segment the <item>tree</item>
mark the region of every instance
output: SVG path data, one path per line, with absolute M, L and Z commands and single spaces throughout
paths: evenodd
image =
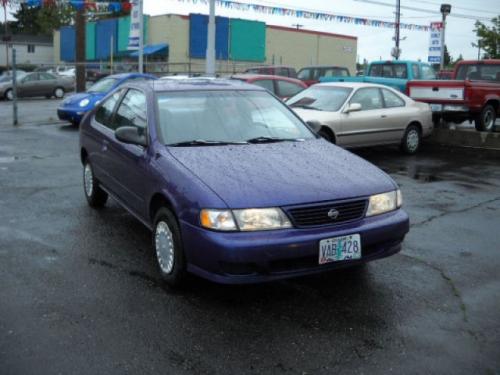
M 450 66 L 452 63 L 452 59 L 451 55 L 450 55 L 446 45 L 444 47 L 444 66 Z
M 489 27 L 479 21 L 476 21 L 475 26 L 474 32 L 476 33 L 478 39 L 478 43 L 472 43 L 473 47 L 479 48 L 486 52 L 484 54 L 487 58 L 496 59 L 500 58 L 500 16 L 496 16 L 491 21 L 492 25 L 493 26 Z
M 70 25 L 73 21 L 75 12 L 72 6 L 67 5 L 63 6 L 51 5 L 46 5 L 42 7 L 29 7 L 25 4 L 21 4 L 17 11 L 12 14 L 16 20 L 12 26 L 13 33 L 21 33 L 39 35 L 37 34 L 51 35 L 54 30 L 58 29 L 62 26 Z

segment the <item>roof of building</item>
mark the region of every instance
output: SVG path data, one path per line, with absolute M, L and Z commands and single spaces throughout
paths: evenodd
M 13 43 L 34 44 L 48 44 L 53 45 L 53 36 L 41 35 L 19 34 L 13 34 L 7 36 L 11 38 L 10 39 L 9 43 Z M 5 33 L 0 33 L 0 43 L 5 43 L 3 40 L 5 36 Z

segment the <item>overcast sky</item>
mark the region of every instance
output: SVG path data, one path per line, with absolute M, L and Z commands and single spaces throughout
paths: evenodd
M 307 29 L 358 36 L 358 57 L 362 62 L 363 58 L 370 60 L 389 59 L 391 48 L 394 44 L 393 40 L 394 30 L 390 29 L 333 22 L 309 20 L 283 16 L 270 16 L 248 11 L 237 11 L 218 8 L 216 14 L 225 16 L 264 21 L 269 24 L 287 26 L 299 23 Z M 385 21 L 394 21 L 395 0 L 376 0 L 374 2 L 394 4 L 394 8 L 357 0 L 240 0 L 238 1 L 273 6 L 282 6 L 297 9 L 310 10 L 349 16 L 377 19 Z M 470 45 L 475 41 L 474 20 L 454 17 L 448 17 L 447 21 L 446 44 L 451 55 L 455 58 L 462 54 L 464 58 L 477 58 L 477 50 Z M 452 5 L 452 14 L 463 15 L 488 19 L 500 14 L 500 0 L 450 0 L 446 2 Z M 145 0 L 145 13 L 153 15 L 172 13 L 180 14 L 199 13 L 208 14 L 208 6 L 200 3 L 196 5 L 176 0 Z M 407 38 L 401 42 L 402 54 L 401 58 L 410 59 L 421 59 L 427 62 L 427 53 L 429 41 L 429 32 L 402 30 L 401 36 Z M 441 21 L 441 14 L 432 14 L 405 9 L 401 9 L 402 17 L 400 22 L 428 25 L 431 21 Z M 401 7 L 419 8 L 439 12 L 441 2 L 437 0 L 421 0 L 415 1 L 401 0 Z
M 239 11 L 217 8 L 216 14 L 226 16 L 264 21 L 269 24 L 287 26 L 299 23 L 306 29 L 358 36 L 358 58 L 361 62 L 364 58 L 368 60 L 389 59 L 391 48 L 394 44 L 393 40 L 394 30 L 392 29 L 324 21 L 307 20 L 284 16 L 270 16 L 250 11 Z M 454 18 L 453 14 L 471 17 L 478 17 L 485 20 L 500 15 L 500 0 L 447 0 L 452 6 L 452 13 L 447 22 L 446 43 L 453 58 L 457 58 L 461 54 L 466 58 L 477 58 L 477 50 L 470 44 L 475 41 L 474 24 L 474 19 Z M 304 10 L 319 11 L 341 15 L 390 21 L 394 20 L 395 6 L 391 7 L 373 3 L 395 4 L 396 0 L 242 0 L 238 1 L 273 6 L 281 6 Z M 431 14 L 403 8 L 405 7 L 416 8 L 439 12 L 441 0 L 421 0 L 415 1 L 401 0 L 402 12 L 401 22 L 428 25 L 433 21 L 440 21 L 440 14 Z M 145 0 L 145 13 L 152 15 L 171 13 L 178 14 L 201 13 L 208 14 L 208 6 L 201 3 L 193 4 L 189 1 L 183 2 L 176 0 Z M 426 62 L 429 39 L 429 32 L 402 30 L 401 36 L 407 38 L 401 42 L 402 54 L 401 58 L 408 59 L 421 59 Z M 3 11 L 0 12 L 3 21 Z

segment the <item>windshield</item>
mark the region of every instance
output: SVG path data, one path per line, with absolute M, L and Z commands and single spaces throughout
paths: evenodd
M 343 87 L 312 86 L 289 99 L 286 103 L 291 107 L 337 112 L 345 102 L 352 90 L 351 88 Z
M 95 83 L 88 91 L 89 92 L 105 93 L 111 90 L 114 85 L 116 84 L 117 80 L 117 79 L 107 77 L 109 78 L 104 78 Z
M 253 91 L 238 91 L 201 91 L 160 93 L 157 98 L 159 114 L 159 132 L 163 143 L 171 146 L 196 145 L 211 145 L 223 143 L 239 144 L 281 141 L 295 141 L 315 138 L 311 131 L 283 104 L 267 92 Z

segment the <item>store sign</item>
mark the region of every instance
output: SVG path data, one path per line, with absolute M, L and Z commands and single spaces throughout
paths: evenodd
M 140 30 L 140 18 L 141 16 L 140 11 L 139 0 L 131 0 L 130 2 L 132 6 L 131 13 L 131 20 L 129 37 L 128 50 L 139 50 Z
M 428 63 L 441 63 L 441 50 L 443 47 L 441 44 L 441 37 L 443 29 L 443 22 L 432 22 L 430 25 L 430 40 L 428 58 Z

